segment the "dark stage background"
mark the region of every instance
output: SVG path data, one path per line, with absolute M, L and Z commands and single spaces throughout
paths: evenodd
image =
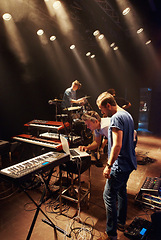
M 115 88 L 118 96 L 128 99 L 132 105 L 129 111 L 133 116 L 135 123 L 135 127 L 137 130 L 138 123 L 140 100 L 140 88 L 148 88 L 152 89 L 151 102 L 151 106 L 148 129 L 154 133 L 161 135 L 161 50 L 161 8 L 158 1 L 153 1 L 155 8 L 150 5 L 150 1 L 128 1 L 134 4 L 135 9 L 141 18 L 142 24 L 145 28 L 147 32 L 147 39 L 152 39 L 152 43 L 148 46 L 142 45 L 128 32 L 123 19 L 118 25 L 104 10 L 98 3 L 98 1 L 61 1 L 66 7 L 73 25 L 73 29 L 62 33 L 55 17 L 50 15 L 44 1 L 32 0 L 34 1 L 11 1 L 1 0 L 0 29 L 0 139 L 9 140 L 12 136 L 23 133 L 23 124 L 35 119 L 55 120 L 55 105 L 48 105 L 48 99 L 61 98 L 66 88 L 70 86 L 72 81 L 77 79 L 82 83 L 82 87 L 77 96 L 90 96 L 89 102 L 93 109 L 98 111 L 95 101 L 98 95 L 109 88 Z M 110 43 L 114 41 L 119 47 L 119 56 L 113 51 L 109 58 L 104 48 L 101 48 L 93 35 L 93 30 L 99 29 Z M 6 12 L 11 13 L 19 38 L 14 38 L 14 35 L 9 34 L 2 16 Z M 122 17 L 115 1 L 104 1 L 110 4 L 114 12 L 121 18 Z M 36 33 L 37 29 L 44 29 L 46 38 L 43 43 Z M 96 58 L 90 59 L 85 56 L 86 51 L 90 51 L 96 55 Z M 23 52 L 23 56 L 16 47 L 19 39 L 21 39 Z M 53 43 L 48 39 L 53 33 L 57 38 Z M 74 54 L 69 48 L 72 43 L 77 47 Z

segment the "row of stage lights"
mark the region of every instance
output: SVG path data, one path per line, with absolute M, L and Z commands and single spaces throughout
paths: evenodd
M 104 38 L 104 34 L 100 34 L 99 30 L 95 30 L 93 33 L 94 36 L 98 38 L 98 40 L 102 40 Z M 5 21 L 7 21 L 11 20 L 12 16 L 10 15 L 12 14 L 7 13 L 3 14 L 3 16 L 2 16 Z M 61 2 L 59 1 L 55 1 L 53 4 L 53 8 L 56 9 L 60 8 L 61 6 Z M 110 47 L 115 51 L 119 49 L 115 42 L 114 42 L 110 44 Z M 128 14 L 130 12 L 130 8 L 129 7 L 125 9 L 122 12 L 122 13 L 124 16 Z M 40 29 L 37 31 L 37 35 L 40 36 L 42 36 L 44 34 L 44 30 Z M 95 55 L 93 54 L 90 53 L 92 52 L 87 52 L 86 55 L 88 57 L 95 58 Z M 137 34 L 139 34 L 143 32 L 144 30 L 145 29 L 141 28 L 137 30 Z M 50 41 L 55 41 L 56 39 L 56 35 L 55 37 L 54 35 L 50 37 Z M 74 44 L 70 46 L 71 51 L 72 50 L 75 49 L 75 45 Z M 150 42 L 151 44 L 151 40 L 150 40 L 145 43 L 147 46 Z M 47 2 L 50 0 L 45 0 L 43 1 Z
M 93 34 L 96 38 L 96 35 L 100 41 L 101 40 L 105 37 L 104 36 L 103 34 L 100 34 L 99 30 L 97 30 L 93 32 Z M 8 13 L 4 13 L 6 14 L 3 14 L 3 18 L 6 22 L 7 21 L 11 20 L 12 16 Z M 38 37 L 39 36 L 42 36 L 44 34 L 44 30 L 43 29 L 39 29 L 37 32 Z M 95 54 L 92 54 L 90 51 L 85 54 L 86 56 L 91 58 L 95 58 Z M 118 48 L 115 43 L 111 43 L 110 46 L 114 50 L 116 51 Z M 50 35 L 50 41 L 52 41 L 52 42 L 56 40 L 56 36 L 52 35 L 51 37 Z M 76 48 L 76 47 L 73 43 L 69 48 L 72 50 Z

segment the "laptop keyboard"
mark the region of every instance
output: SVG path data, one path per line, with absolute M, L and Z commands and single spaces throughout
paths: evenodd
M 74 149 L 70 149 L 70 154 L 73 156 L 78 156 L 81 155 L 74 150 Z

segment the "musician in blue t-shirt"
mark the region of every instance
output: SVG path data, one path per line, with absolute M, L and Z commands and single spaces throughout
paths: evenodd
M 78 80 L 74 80 L 76 81 L 73 81 L 71 87 L 67 88 L 64 93 L 63 98 L 62 105 L 62 109 L 71 107 L 73 103 L 76 104 L 84 104 L 85 100 L 87 99 L 83 98 L 76 99 L 76 91 L 81 88 L 81 84 Z
M 122 108 L 118 106 L 114 98 L 110 93 L 104 92 L 97 97 L 97 104 L 102 113 L 106 116 L 111 117 L 110 125 L 108 131 L 108 160 L 103 172 L 104 177 L 107 179 L 104 190 L 103 196 L 107 214 L 107 218 L 106 233 L 105 235 L 106 239 L 117 240 L 117 228 L 123 230 L 125 225 L 127 212 L 127 189 L 126 191 L 127 182 L 131 172 L 137 168 L 137 164 L 135 155 L 134 138 L 134 123 L 131 115 L 126 111 Z M 104 239 L 103 237 L 99 239 Z

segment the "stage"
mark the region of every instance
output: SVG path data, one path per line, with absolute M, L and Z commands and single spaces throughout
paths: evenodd
M 95 167 L 95 159 L 92 154 L 91 179 L 91 196 L 89 208 L 84 200 L 81 205 L 80 222 L 77 221 L 74 217 L 76 213 L 76 204 L 69 201 L 64 202 L 63 207 L 63 214 L 60 214 L 59 203 L 57 200 L 57 189 L 60 187 L 52 185 L 52 183 L 58 176 L 58 168 L 56 168 L 51 179 L 50 187 L 53 191 L 53 196 L 46 201 L 42 206 L 43 211 L 51 218 L 54 224 L 62 229 L 66 232 L 71 234 L 71 239 L 80 239 L 79 236 L 85 236 L 81 239 L 92 239 L 96 240 L 105 231 L 106 217 L 104 205 L 102 197 L 105 181 L 102 175 L 103 167 Z M 161 153 L 161 138 L 153 136 L 152 134 L 140 132 L 138 134 L 138 143 L 136 148 L 136 152 L 138 163 L 138 169 L 132 173 L 128 182 L 128 202 L 127 225 L 129 225 L 137 216 L 145 219 L 151 222 L 151 214 L 155 212 L 155 210 L 150 208 L 143 204 L 138 203 L 135 199 L 146 177 L 160 177 L 161 173 L 161 161 L 160 157 Z M 10 240 L 14 239 L 19 240 L 26 239 L 35 211 L 35 206 L 25 194 L 25 193 L 14 187 L 12 188 L 11 184 L 5 184 L 1 182 L 0 201 L 0 210 L 1 214 L 0 223 L 0 238 Z M 45 218 L 40 211 L 30 239 L 39 240 L 64 239 L 70 239 L 60 232 L 56 230 L 57 236 L 54 233 L 54 229 L 50 226 L 41 220 Z M 37 186 L 37 188 L 29 190 L 32 197 L 38 202 L 41 196 L 42 186 Z M 123 240 L 127 239 L 121 231 L 118 231 L 118 239 Z M 82 177 L 82 181 L 86 184 L 87 177 L 87 173 L 85 172 Z M 106 154 L 101 156 L 101 160 L 105 166 L 106 160 Z

